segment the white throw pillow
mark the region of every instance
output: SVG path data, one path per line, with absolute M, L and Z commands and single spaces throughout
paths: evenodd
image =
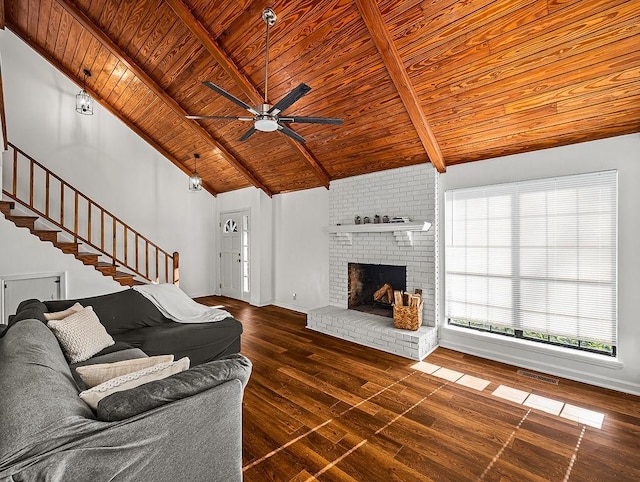
M 48 313 L 44 313 L 44 316 L 47 321 L 56 320 L 60 320 L 80 311 L 84 308 L 80 303 L 76 303 L 64 311 Z
M 100 400 L 114 393 L 130 389 L 152 381 L 160 380 L 177 373 L 187 370 L 189 367 L 190 361 L 188 357 L 184 357 L 177 361 L 153 366 L 109 380 L 99 385 L 84 391 L 79 394 L 80 398 L 86 402 L 95 411 Z
M 71 363 L 77 363 L 88 359 L 105 348 L 114 344 L 115 342 L 100 322 L 93 310 L 90 306 L 84 308 L 78 312 L 60 320 L 51 320 L 46 324 L 54 333 L 61 345 L 67 357 Z
M 142 370 L 156 365 L 169 363 L 174 361 L 174 355 L 160 355 L 149 357 L 137 358 L 110 363 L 96 364 L 78 367 L 77 366 L 76 371 L 88 389 L 107 381 L 124 375 Z

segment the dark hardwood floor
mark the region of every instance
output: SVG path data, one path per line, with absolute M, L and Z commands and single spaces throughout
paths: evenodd
M 554 384 L 521 376 L 515 367 L 439 348 L 421 364 L 305 329 L 306 315 L 275 307 L 256 308 L 245 303 L 221 297 L 208 297 L 197 300 L 208 305 L 221 304 L 244 324 L 242 351 L 255 365 L 244 398 L 244 481 L 463 481 L 467 480 L 510 481 L 546 480 L 557 481 L 640 481 L 640 398 L 563 379 Z M 492 395 L 500 384 L 604 414 L 601 429 L 573 421 Z M 430 364 L 461 372 L 490 382 L 483 390 L 469 388 L 425 372 Z

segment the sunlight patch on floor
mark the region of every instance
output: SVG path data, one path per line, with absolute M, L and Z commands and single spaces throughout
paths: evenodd
M 441 368 L 440 366 L 425 362 L 421 361 L 419 361 L 410 367 L 414 369 L 428 374 L 431 374 Z
M 432 373 L 432 375 L 445 380 L 452 382 L 454 382 L 464 376 L 464 373 L 459 372 L 449 369 L 445 368 L 441 368 Z
M 491 393 L 496 397 L 529 407 L 552 415 L 557 416 L 596 428 L 601 429 L 604 421 L 604 414 L 575 406 L 556 400 L 531 393 L 527 391 L 517 389 L 504 385 L 500 385 Z M 421 361 L 411 365 L 412 369 L 479 391 L 485 390 L 492 382 L 484 379 L 426 362 Z
M 454 382 L 456 383 L 475 390 L 482 391 L 490 384 L 490 381 L 469 375 L 465 375 Z
M 559 401 L 533 394 L 530 394 L 524 402 L 523 405 L 532 408 L 554 415 L 559 415 L 565 403 Z
M 564 408 L 560 414 L 561 417 L 596 428 L 601 429 L 604 419 L 604 414 L 579 407 L 569 404 L 565 404 Z
M 496 397 L 511 401 L 515 403 L 522 404 L 528 396 L 529 392 L 509 387 L 504 385 L 500 385 L 492 394 Z

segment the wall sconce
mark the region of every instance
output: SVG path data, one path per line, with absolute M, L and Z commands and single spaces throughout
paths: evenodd
M 200 156 L 196 152 L 194 155 L 195 163 L 194 170 L 192 174 L 189 178 L 189 191 L 195 192 L 202 190 L 202 181 L 201 177 L 197 174 L 197 161 Z
M 76 95 L 76 112 L 85 115 L 93 115 L 93 100 L 85 90 L 86 84 L 86 78 L 91 76 L 91 72 L 87 68 L 83 69 L 84 75 L 83 86 L 82 90 Z

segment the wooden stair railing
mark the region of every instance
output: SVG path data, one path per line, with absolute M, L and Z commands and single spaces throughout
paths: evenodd
M 50 241 L 64 252 L 71 253 L 86 264 L 91 264 L 104 274 L 112 276 L 118 282 L 118 275 L 123 277 L 128 274 L 116 270 L 119 265 L 148 282 L 162 282 L 179 284 L 179 254 L 175 252 L 171 254 L 161 248 L 75 188 L 10 142 L 8 142 L 13 154 L 11 165 L 5 166 L 3 184 L 10 184 L 10 189 L 3 189 L 3 193 L 9 198 L 23 205 L 73 237 L 74 243 L 57 242 L 57 231 L 36 230 L 34 224 L 36 218 L 28 216 L 9 216 L 16 225 L 27 227 L 42 240 Z M 77 247 L 80 242 L 100 253 L 78 252 Z M 105 263 L 97 262 L 100 255 L 107 257 L 111 262 Z M 36 182 L 44 186 L 43 191 L 35 190 Z

